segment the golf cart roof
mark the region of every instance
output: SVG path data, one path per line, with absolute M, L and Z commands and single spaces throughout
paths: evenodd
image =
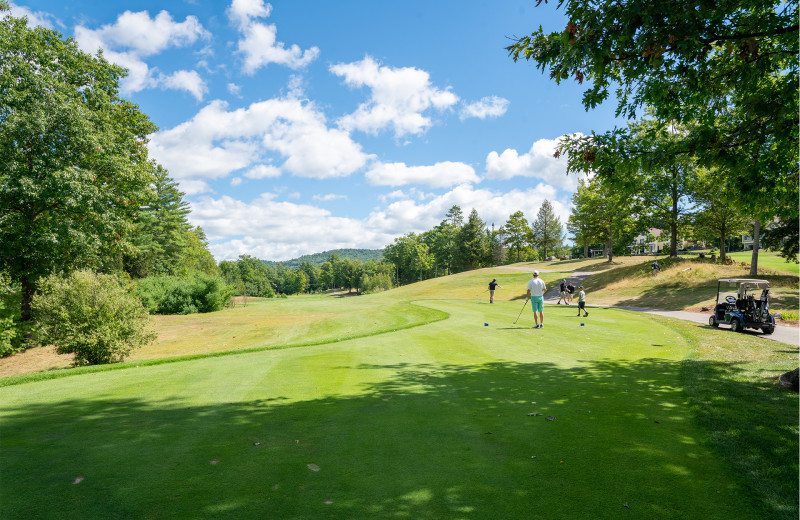
M 737 287 L 742 286 L 746 289 L 765 289 L 770 287 L 769 281 L 765 280 L 753 279 L 744 279 L 732 278 L 730 279 L 719 279 L 718 282 L 720 285 L 724 283 L 728 283 L 730 287 L 735 286 Z

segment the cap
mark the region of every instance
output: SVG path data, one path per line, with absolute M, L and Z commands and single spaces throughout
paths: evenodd
M 579 286 L 580 289 L 584 289 L 583 288 L 582 284 L 581 286 Z
M 534 270 L 533 273 L 534 276 L 538 276 L 539 275 L 539 271 L 538 270 Z

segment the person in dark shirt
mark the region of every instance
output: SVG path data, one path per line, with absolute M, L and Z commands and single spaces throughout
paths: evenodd
M 569 282 L 567 286 L 567 302 L 572 302 L 573 300 L 573 296 L 575 289 L 574 285 L 570 282 Z
M 566 305 L 570 305 L 569 304 L 567 297 L 567 280 L 565 279 L 560 283 L 559 288 L 559 292 L 560 296 L 558 301 L 557 304 L 561 304 L 562 300 Z
M 493 303 L 494 294 L 497 287 L 502 288 L 500 289 L 504 288 L 496 282 L 496 278 L 494 278 L 489 284 L 488 288 L 490 295 L 490 303 Z

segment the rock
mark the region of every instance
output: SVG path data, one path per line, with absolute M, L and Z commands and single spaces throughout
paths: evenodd
M 800 375 L 800 367 L 791 371 L 785 373 L 780 376 L 779 381 L 782 387 L 789 389 L 797 393 L 799 389 Z

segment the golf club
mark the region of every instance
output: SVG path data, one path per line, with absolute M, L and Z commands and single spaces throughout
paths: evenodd
M 517 318 L 513 323 L 514 324 L 516 324 L 520 317 L 526 305 L 527 305 L 528 299 L 526 298 L 525 302 L 522 309 L 521 310 Z

